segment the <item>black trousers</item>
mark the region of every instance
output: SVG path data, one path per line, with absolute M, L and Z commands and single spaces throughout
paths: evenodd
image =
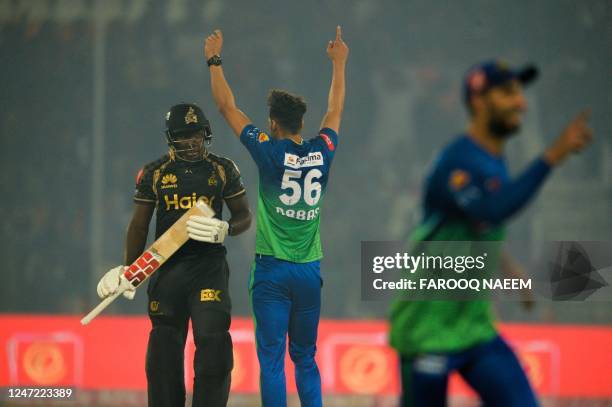
M 147 351 L 146 369 L 148 386 L 148 397 L 149 407 L 181 407 L 185 405 L 184 360 L 184 351 L 188 329 L 188 323 L 191 318 L 196 351 L 193 363 L 194 373 L 194 384 L 193 407 L 204 406 L 210 407 L 225 406 L 228 400 L 233 363 L 231 338 L 229 334 L 231 305 L 228 287 L 229 271 L 224 253 L 208 254 L 184 255 L 171 259 L 151 277 L 147 291 L 149 299 L 148 310 L 152 324 Z

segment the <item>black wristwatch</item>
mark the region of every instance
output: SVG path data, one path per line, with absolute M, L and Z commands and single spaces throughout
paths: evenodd
M 215 55 L 213 56 L 207 60 L 207 64 L 210 68 L 211 65 L 219 66 L 222 64 L 222 60 L 220 56 L 219 55 Z

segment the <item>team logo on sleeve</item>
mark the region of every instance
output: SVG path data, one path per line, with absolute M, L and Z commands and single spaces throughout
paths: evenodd
M 452 172 L 449 181 L 450 188 L 456 191 L 460 190 L 467 185 L 470 181 L 470 176 L 467 172 L 463 170 L 457 169 Z
M 263 143 L 269 141 L 269 137 L 266 133 L 262 132 L 258 134 L 258 141 L 259 143 Z
M 334 151 L 335 149 L 335 147 L 331 139 L 327 134 L 321 133 L 320 132 L 320 137 L 324 140 L 327 145 L 327 146 L 330 151 Z

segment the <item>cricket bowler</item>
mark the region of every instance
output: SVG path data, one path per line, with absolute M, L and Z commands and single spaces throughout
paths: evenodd
M 526 104 L 523 88 L 537 77 L 538 71 L 533 65 L 514 70 L 501 61 L 488 61 L 475 66 L 469 70 L 464 79 L 464 100 L 470 117 L 467 130 L 444 148 L 435 161 L 424 186 L 424 219 L 412 236 L 412 241 L 503 241 L 506 222 L 524 207 L 536 194 L 553 168 L 559 165 L 572 153 L 581 151 L 591 140 L 591 131 L 587 126 L 587 113 L 582 113 L 572 120 L 558 138 L 517 177 L 510 177 L 504 156 L 505 144 L 520 128 Z M 537 405 L 536 397 L 516 356 L 495 328 L 489 301 L 409 301 L 398 299 L 392 304 L 390 341 L 401 357 L 402 406 L 445 406 L 447 402 L 447 386 L 450 373 L 457 371 L 479 395 L 485 406 L 529 407 Z
M 206 39 L 204 52 L 210 71 L 213 97 L 221 113 L 254 159 L 259 171 L 259 189 L 257 214 L 256 257 L 251 273 L 249 288 L 255 323 L 257 353 L 260 365 L 261 402 L 265 407 L 286 406 L 286 382 L 284 368 L 287 334 L 289 338 L 289 354 L 295 366 L 295 378 L 302 407 L 322 406 L 321 379 L 315 359 L 317 332 L 320 313 L 321 289 L 320 260 L 322 256 L 319 227 L 321 206 L 328 182 L 330 169 L 338 144 L 338 136 L 345 98 L 345 68 L 349 50 L 341 36 L 341 28 L 337 27 L 336 38 L 327 45 L 327 53 L 332 62 L 333 72 L 327 110 L 317 137 L 306 139 L 302 138 L 303 116 L 307 108 L 303 98 L 281 90 L 272 90 L 268 96 L 270 136 L 252 124 L 251 120 L 236 106 L 235 99 L 222 70 L 221 52 L 223 40 L 222 34 L 218 29 Z
M 172 107 L 166 116 L 166 138 L 170 151 L 162 157 L 144 166 L 137 174 L 133 216 L 128 227 L 123 264 L 130 265 L 144 251 L 151 217 L 156 212 L 156 239 L 201 198 L 215 211 L 215 217 L 190 216 L 187 225 L 189 239 L 150 279 L 147 292 L 149 301 L 148 313 L 152 324 L 146 356 L 146 374 L 148 386 L 148 406 L 153 407 L 176 407 L 185 405 L 184 351 L 188 330 L 188 323 L 191 318 L 195 348 L 194 369 L 193 406 L 226 406 L 230 388 L 231 371 L 233 366 L 232 340 L 229 333 L 231 302 L 228 286 L 229 271 L 223 242 L 227 235 L 238 235 L 249 228 L 252 218 L 238 167 L 230 159 L 215 155 L 206 148 L 213 139 L 210 124 L 199 107 L 193 104 L 179 104 Z M 100 297 L 105 298 L 117 290 L 125 266 L 118 266 L 107 272 L 99 282 L 97 290 Z M 221 220 L 224 201 L 230 212 L 230 221 Z M 129 300 L 134 297 L 135 289 L 123 293 Z

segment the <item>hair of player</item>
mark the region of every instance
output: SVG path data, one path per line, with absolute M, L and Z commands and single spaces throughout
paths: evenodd
M 269 92 L 267 101 L 270 111 L 269 115 L 271 119 L 276 121 L 282 129 L 292 134 L 296 134 L 301 130 L 303 117 L 307 109 L 306 103 L 303 97 L 278 89 L 273 89 Z

